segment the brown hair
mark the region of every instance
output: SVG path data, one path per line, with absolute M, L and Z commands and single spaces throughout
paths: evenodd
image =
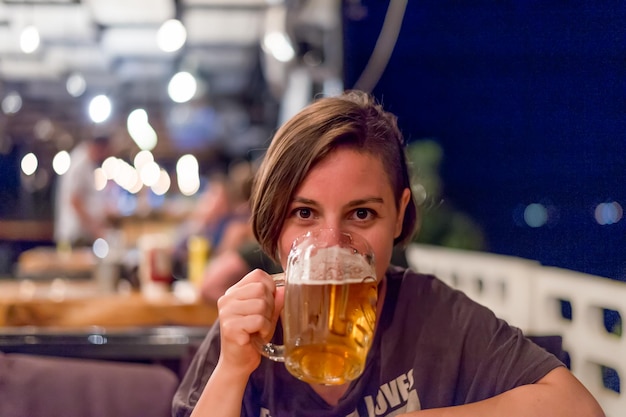
M 279 235 L 294 193 L 314 165 L 340 146 L 344 146 L 379 157 L 387 170 L 397 206 L 404 189 L 411 189 L 408 169 L 402 134 L 398 128 L 396 116 L 386 111 L 368 94 L 356 91 L 349 91 L 339 96 L 319 99 L 302 110 L 283 125 L 276 133 L 269 147 L 255 179 L 251 196 L 252 220 L 254 233 L 262 248 L 268 255 L 276 258 Z M 413 235 L 417 220 L 417 208 L 412 196 L 405 211 L 402 232 L 393 244 L 406 243 Z

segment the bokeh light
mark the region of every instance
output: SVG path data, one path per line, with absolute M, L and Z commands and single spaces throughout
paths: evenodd
M 280 62 L 288 62 L 294 58 L 295 52 L 290 40 L 285 33 L 276 31 L 267 34 L 264 36 L 263 45 L 264 49 L 266 50 Z
M 54 171 L 57 175 L 62 175 L 66 173 L 69 169 L 71 165 L 71 159 L 70 155 L 67 151 L 63 150 L 58 152 L 53 158 L 52 162 L 52 166 Z
M 42 141 L 47 141 L 51 139 L 54 133 L 54 125 L 51 120 L 47 118 L 39 119 L 35 124 L 33 128 L 34 133 L 36 138 Z
M 107 241 L 105 239 L 101 238 L 97 238 L 94 242 L 92 248 L 94 255 L 99 258 L 102 259 L 106 258 L 109 253 L 109 245 Z
M 184 155 L 177 161 L 176 168 L 178 187 L 183 195 L 190 196 L 196 194 L 200 187 L 199 170 L 198 160 L 191 154 Z
M 153 192 L 157 195 L 164 195 L 170 188 L 171 184 L 171 180 L 169 174 L 163 169 L 161 169 L 159 177 L 157 181 L 151 188 Z
M 79 97 L 85 92 L 86 88 L 86 81 L 82 74 L 78 73 L 73 73 L 66 79 L 66 89 L 69 94 L 73 97 Z
M 114 182 L 124 189 L 134 194 L 140 191 L 143 185 L 136 169 L 125 161 L 121 159 L 117 159 L 117 168 L 114 173 L 113 180 Z
M 140 149 L 145 150 L 152 150 L 157 144 L 158 139 L 156 132 L 150 124 L 149 124 L 147 112 L 143 109 L 134 109 L 129 115 L 127 119 L 127 128 L 131 137 Z
M 168 95 L 175 103 L 184 103 L 192 99 L 196 93 L 197 89 L 197 83 L 195 77 L 188 72 L 179 72 L 172 77 L 168 85 Z
M 538 228 L 543 226 L 547 223 L 548 219 L 548 211 L 546 207 L 542 204 L 538 203 L 532 203 L 527 206 L 524 211 L 524 220 L 528 226 L 534 228 Z
M 114 178 L 119 166 L 119 163 L 118 158 L 114 157 L 115 156 L 110 156 L 105 159 L 102 164 L 102 167 L 107 177 L 107 179 L 114 179 Z
M 22 105 L 22 98 L 17 92 L 13 91 L 7 94 L 2 101 L 1 107 L 3 112 L 6 114 L 15 114 L 21 109 Z
M 159 29 L 157 33 L 157 44 L 162 51 L 169 52 L 173 52 L 179 50 L 184 44 L 186 40 L 187 34 L 185 27 L 178 19 L 171 19 L 164 22 Z
M 594 214 L 595 219 L 598 224 L 603 225 L 610 225 L 618 223 L 622 219 L 623 215 L 623 209 L 621 205 L 617 202 L 613 201 L 614 202 L 601 203 L 596 206 Z
M 94 123 L 101 123 L 107 120 L 111 114 L 112 108 L 111 102 L 107 96 L 103 95 L 99 95 L 94 97 L 91 101 L 89 105 L 89 115 L 91 119 Z
M 140 171 L 146 164 L 154 162 L 154 157 L 152 153 L 150 151 L 146 150 L 140 150 L 135 156 L 133 160 L 133 164 L 136 169 Z
M 22 158 L 21 163 L 21 168 L 24 174 L 28 176 L 34 174 L 37 169 L 38 165 L 38 159 L 33 152 L 27 154 Z
M 40 42 L 40 37 L 38 29 L 34 25 L 30 25 L 25 27 L 22 31 L 20 35 L 20 47 L 23 52 L 27 54 L 32 53 L 38 49 Z
M 152 161 L 145 164 L 139 169 L 138 169 L 141 180 L 144 185 L 150 187 L 157 183 L 159 179 L 160 175 L 160 167 L 156 162 Z

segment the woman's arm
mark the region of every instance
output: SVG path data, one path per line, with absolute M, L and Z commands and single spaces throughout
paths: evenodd
M 240 417 L 241 413 L 242 401 L 249 376 L 247 373 L 238 374 L 229 370 L 228 366 L 221 366 L 218 362 L 218 365 L 211 376 L 192 412 L 191 417 L 211 416 Z
M 419 411 L 402 415 L 406 417 L 466 417 L 473 416 L 487 417 L 491 416 L 524 417 L 532 416 L 537 417 L 604 417 L 604 413 L 598 403 L 582 384 L 565 367 L 560 367 L 553 370 L 534 384 L 520 386 L 496 396 L 479 402 L 459 406 Z
M 282 290 L 276 294 L 274 282 L 268 274 L 260 270 L 254 270 L 228 290 L 218 301 L 221 349 L 217 365 L 210 377 L 191 415 L 193 417 L 206 416 L 237 417 L 241 415 L 242 402 L 246 386 L 250 375 L 259 365 L 261 356 L 253 342 L 253 335 L 259 334 L 263 339 L 269 339 L 274 330 L 279 314 L 282 309 Z

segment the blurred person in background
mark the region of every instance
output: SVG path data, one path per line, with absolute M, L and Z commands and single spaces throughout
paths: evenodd
M 229 288 L 240 280 L 248 273 L 256 269 L 260 269 L 270 274 L 278 273 L 282 271 L 282 267 L 265 254 L 261 249 L 256 240 L 249 239 L 238 247 L 229 249 L 215 256 L 207 266 L 203 274 L 200 291 L 201 298 L 206 302 L 215 303 L 226 291 Z
M 249 199 L 253 173 L 251 164 L 246 161 L 239 161 L 231 164 L 226 174 L 216 174 L 210 179 L 208 187 L 202 194 L 188 220 L 179 227 L 176 234 L 175 257 L 177 263 L 178 275 L 188 275 L 183 266 L 188 258 L 188 242 L 191 237 L 199 237 L 206 240 L 208 255 L 208 261 L 211 263 L 223 254 L 238 250 L 240 246 L 249 241 L 254 239 L 249 221 L 250 217 Z
M 226 213 L 218 220 L 215 232 L 215 241 L 212 247 L 214 255 L 218 255 L 226 251 L 236 249 L 245 242 L 253 239 L 253 235 L 250 220 L 251 213 L 249 204 L 253 175 L 253 167 L 248 161 L 241 161 L 231 164 L 228 172 L 228 176 L 225 185 Z
M 70 153 L 70 166 L 67 172 L 60 176 L 55 198 L 55 218 L 54 237 L 58 246 L 67 246 L 72 247 L 90 245 L 99 237 L 103 237 L 107 227 L 108 204 L 105 192 L 96 190 L 94 172 L 111 153 L 111 138 L 107 135 L 98 135 L 87 139 L 78 144 Z
M 252 175 L 252 168 L 247 161 L 232 163 L 226 173 L 217 173 L 212 176 L 206 189 L 200 196 L 188 220 L 180 226 L 177 232 L 178 246 L 184 246 L 187 239 L 191 236 L 202 236 L 208 240 L 211 254 L 215 255 L 229 249 L 235 248 L 241 243 L 253 235 L 249 226 L 250 211 L 248 201 L 250 194 Z

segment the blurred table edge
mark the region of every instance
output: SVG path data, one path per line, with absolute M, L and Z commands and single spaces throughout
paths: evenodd
M 39 246 L 24 251 L 19 254 L 16 267 L 16 273 L 18 278 L 23 279 L 28 279 L 45 280 L 59 277 L 64 278 L 92 278 L 97 264 L 97 260 L 91 247 L 81 247 L 73 248 L 63 251 L 59 251 L 55 246 Z
M 156 363 L 166 366 L 182 377 L 210 327 L 178 326 L 163 326 L 116 329 L 112 330 L 94 326 L 80 329 L 42 328 L 31 326 L 9 327 L 0 328 L 0 354 L 21 354 L 112 361 Z
M 53 240 L 53 236 L 54 226 L 52 220 L 0 220 L 0 240 L 15 241 L 48 242 Z

